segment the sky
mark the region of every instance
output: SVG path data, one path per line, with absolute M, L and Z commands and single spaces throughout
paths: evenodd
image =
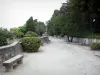
M 44 22 L 48 21 L 51 17 L 55 9 L 60 9 L 61 5 L 63 4 L 60 4 L 66 2 L 66 0 L 0 0 L 0 27 L 9 28 L 7 29 L 20 26 L 25 24 L 27 20 L 28 20 L 30 16 L 33 16 L 33 19 L 38 19 L 40 21 Z

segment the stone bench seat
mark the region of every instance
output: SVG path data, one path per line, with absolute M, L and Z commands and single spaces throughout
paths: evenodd
M 4 65 L 7 72 L 8 72 L 13 69 L 13 66 L 16 65 L 21 64 L 22 63 L 23 55 L 18 55 L 14 57 L 3 62 L 3 67 Z

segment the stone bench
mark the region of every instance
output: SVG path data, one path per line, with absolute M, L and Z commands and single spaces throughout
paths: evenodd
M 42 38 L 41 36 L 42 43 L 50 43 L 49 37 L 47 36 L 43 36 Z
M 14 57 L 3 62 L 3 66 L 5 66 L 6 72 L 8 72 L 12 70 L 15 64 L 16 65 L 17 65 L 22 63 L 23 55 L 18 55 Z

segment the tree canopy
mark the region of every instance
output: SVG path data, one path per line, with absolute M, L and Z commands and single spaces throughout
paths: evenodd
M 30 17 L 26 22 L 24 25 L 18 27 L 12 28 L 10 30 L 17 38 L 21 38 L 22 37 L 29 31 L 35 32 L 36 33 L 41 36 L 42 36 L 43 33 L 45 33 L 46 29 L 44 22 L 38 21 L 37 19 L 33 19 L 33 17 Z
M 35 32 L 35 24 L 33 20 L 33 17 L 30 17 L 26 22 L 26 32 L 31 31 Z
M 67 35 L 73 37 L 73 36 L 78 37 L 85 37 L 92 34 L 92 33 L 95 34 L 100 33 L 100 24 L 99 26 L 100 22 L 100 6 L 98 2 L 98 0 L 69 0 L 65 3 L 63 3 L 60 9 L 61 10 L 54 10 L 54 12 L 51 19 L 48 22 L 48 33 L 51 35 L 60 35 L 62 36 Z

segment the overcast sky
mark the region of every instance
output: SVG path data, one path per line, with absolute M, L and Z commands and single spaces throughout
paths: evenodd
M 61 3 L 65 2 L 67 0 L 0 0 L 0 27 L 8 28 L 17 27 L 22 25 L 25 24 L 26 20 L 31 16 L 33 16 L 33 19 L 39 19 L 37 20 L 45 22 L 48 21 L 51 17 L 52 15 L 54 10 L 57 9 L 59 9 L 61 7 Z

